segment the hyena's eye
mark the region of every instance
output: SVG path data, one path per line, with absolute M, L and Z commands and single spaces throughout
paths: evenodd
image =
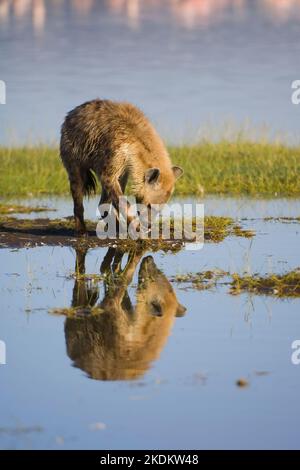
M 162 308 L 159 302 L 157 301 L 151 301 L 150 306 L 150 313 L 154 316 L 162 317 Z

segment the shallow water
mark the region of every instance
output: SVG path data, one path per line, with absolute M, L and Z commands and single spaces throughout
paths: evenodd
M 205 203 L 206 212 L 256 219 L 242 221 L 243 226 L 257 231 L 253 239 L 230 237 L 220 244 L 205 243 L 203 250 L 191 252 L 183 250 L 176 254 L 152 253 L 154 263 L 150 262 L 152 284 L 138 287 L 141 263 L 136 263 L 133 280 L 128 289 L 133 308 L 127 302 L 122 305 L 130 311 L 131 327 L 126 326 L 123 316 L 116 314 L 102 281 L 76 283 L 72 275 L 75 268 L 75 250 L 56 246 L 16 250 L 0 249 L 1 298 L 0 339 L 5 341 L 7 350 L 7 365 L 0 365 L 1 389 L 0 414 L 0 448 L 9 448 L 294 448 L 299 448 L 298 432 L 300 367 L 291 363 L 291 343 L 300 337 L 300 299 L 286 300 L 244 294 L 236 297 L 229 294 L 229 286 L 221 282 L 217 287 L 204 291 L 190 289 L 188 285 L 172 283 L 175 293 L 171 294 L 169 280 L 177 274 L 217 268 L 232 272 L 280 272 L 300 267 L 299 251 L 300 223 L 265 222 L 262 217 L 299 215 L 299 201 L 275 200 L 271 201 L 207 199 Z M 76 305 L 83 293 L 95 298 L 98 305 L 105 297 L 105 315 L 75 319 L 51 313 L 52 309 L 61 309 Z M 85 265 L 86 273 L 99 273 L 106 249 L 98 248 L 87 252 Z M 163 317 L 151 315 L 147 301 L 153 293 L 169 299 Z M 44 202 L 59 209 L 57 214 L 48 212 L 52 216 L 70 215 L 70 200 L 55 199 Z M 184 316 L 175 318 L 176 294 L 178 302 L 187 309 Z M 241 376 L 248 380 L 249 387 L 239 388 L 235 383 Z M 92 218 L 94 201 L 90 201 L 88 213 Z M 132 361 L 123 360 L 126 347 Z M 119 288 L 112 295 L 117 297 Z M 151 254 L 145 253 L 143 259 Z
M 269 127 L 271 133 L 289 134 L 290 139 L 299 141 L 299 107 L 291 103 L 291 82 L 299 78 L 298 62 L 300 43 L 300 2 L 296 0 L 170 0 L 90 0 L 86 1 L 70 0 L 53 1 L 49 0 L 0 0 L 1 80 L 5 80 L 7 87 L 7 104 L 0 107 L 0 141 L 4 143 L 58 139 L 60 125 L 66 112 L 82 102 L 98 96 L 131 101 L 142 108 L 155 123 L 164 137 L 172 142 L 191 141 L 205 130 L 214 139 L 224 123 L 233 121 L 239 125 L 249 119 L 255 127 Z

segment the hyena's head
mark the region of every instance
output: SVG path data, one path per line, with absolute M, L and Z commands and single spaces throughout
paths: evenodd
M 142 310 L 154 317 L 164 317 L 165 321 L 168 317 L 171 322 L 176 317 L 181 317 L 186 313 L 186 308 L 179 303 L 174 290 L 170 282 L 164 274 L 157 267 L 152 256 L 147 256 L 142 261 L 139 272 L 139 278 L 137 294 L 137 310 Z
M 163 205 L 168 202 L 174 190 L 176 180 L 183 174 L 183 169 L 177 166 L 174 166 L 169 169 L 163 171 L 158 168 L 151 168 L 146 170 L 144 177 L 143 185 L 138 196 L 139 202 L 148 206 L 152 204 Z

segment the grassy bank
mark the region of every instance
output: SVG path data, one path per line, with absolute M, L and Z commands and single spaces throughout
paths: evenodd
M 300 147 L 290 147 L 280 144 L 261 142 L 255 142 L 237 139 L 231 142 L 224 140 L 214 143 L 204 141 L 196 146 L 169 147 L 170 152 L 173 162 L 182 166 L 186 174 L 177 182 L 176 195 L 191 195 L 214 194 L 240 196 L 244 195 L 269 197 L 280 196 L 300 196 Z M 39 145 L 35 147 L 9 148 L 0 146 L 0 197 L 12 197 L 35 196 L 43 194 L 68 194 L 69 190 L 67 176 L 59 158 L 57 148 Z

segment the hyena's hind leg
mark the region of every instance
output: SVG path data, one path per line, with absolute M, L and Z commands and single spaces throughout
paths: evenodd
M 84 220 L 84 208 L 83 204 L 84 190 L 84 183 L 83 174 L 79 166 L 73 166 L 72 169 L 68 170 L 70 186 L 71 193 L 73 198 L 74 206 L 74 210 L 75 230 L 78 235 L 86 235 L 86 228 Z

